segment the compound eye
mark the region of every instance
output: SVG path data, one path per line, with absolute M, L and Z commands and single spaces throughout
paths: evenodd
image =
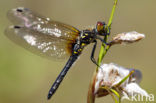
M 106 25 L 102 22 L 97 22 L 97 24 L 96 28 L 98 32 L 105 30 L 104 29 L 104 25 Z

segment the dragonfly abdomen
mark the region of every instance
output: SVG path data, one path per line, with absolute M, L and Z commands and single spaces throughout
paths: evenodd
M 68 61 L 63 69 L 53 84 L 50 90 L 49 89 L 48 98 L 49 100 L 56 91 L 62 81 L 70 68 L 72 65 L 76 60 L 78 56 L 77 55 L 74 55 L 70 56 L 70 57 Z

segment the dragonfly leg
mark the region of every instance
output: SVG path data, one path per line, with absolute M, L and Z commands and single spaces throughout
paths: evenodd
M 111 29 L 108 25 L 107 28 L 108 26 L 107 31 L 107 35 L 110 35 L 110 31 Z
M 100 67 L 97 63 L 94 57 L 95 52 L 97 43 L 97 41 L 95 41 L 94 44 L 91 55 L 90 60 L 91 58 L 91 61 L 99 67 Z
M 97 36 L 96 38 L 98 39 L 103 43 L 109 46 L 110 44 L 111 46 L 111 42 L 107 42 L 102 38 Z

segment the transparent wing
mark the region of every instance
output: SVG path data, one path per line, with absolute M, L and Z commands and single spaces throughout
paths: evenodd
M 27 9 L 23 8 L 20 7 L 20 8 L 10 10 L 8 13 L 8 17 L 10 20 L 15 26 L 10 26 L 12 27 L 7 28 L 5 33 L 7 37 L 17 44 L 29 50 L 30 51 L 45 57 L 50 58 L 55 58 L 60 59 L 68 57 L 70 55 L 71 55 L 72 44 L 74 43 L 80 32 L 75 28 L 71 26 L 61 23 L 55 21 L 51 21 L 49 18 L 45 18 Z
M 39 55 L 42 56 L 49 58 L 55 58 L 60 59 L 65 58 L 69 56 L 71 52 L 70 51 L 69 45 L 71 45 L 73 41 L 68 41 L 64 39 L 60 39 L 56 37 L 55 38 L 50 36 L 51 35 L 43 35 L 43 34 L 32 30 L 24 27 L 13 26 L 13 27 L 8 28 L 5 33 L 8 38 L 17 44 L 25 48 L 30 51 Z

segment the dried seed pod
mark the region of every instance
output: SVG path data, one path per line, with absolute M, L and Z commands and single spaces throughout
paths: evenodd
M 133 31 L 129 32 L 126 32 L 118 34 L 114 37 L 113 38 L 112 42 L 111 40 L 111 45 L 116 44 L 130 43 L 136 42 L 146 37 L 144 36 L 146 35 L 136 32 L 137 31 Z

